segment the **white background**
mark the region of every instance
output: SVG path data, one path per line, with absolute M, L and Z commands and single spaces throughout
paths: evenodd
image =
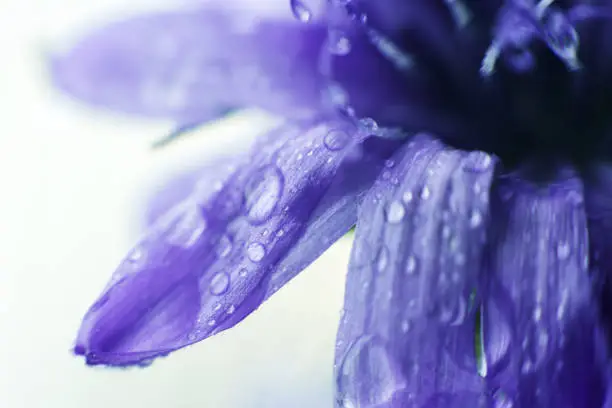
M 81 318 L 140 229 L 143 208 L 151 188 L 180 169 L 229 149 L 232 140 L 251 137 L 262 121 L 252 113 L 204 131 L 208 134 L 189 138 L 165 150 L 151 153 L 149 143 L 169 130 L 171 124 L 142 121 L 90 110 L 55 92 L 47 82 L 43 54 L 57 43 L 57 38 L 99 20 L 123 13 L 127 0 L 0 0 L 0 293 L 0 408 L 324 408 L 332 406 L 332 369 L 334 337 L 342 300 L 343 283 L 350 242 L 345 239 L 238 327 L 160 361 L 146 369 L 112 370 L 86 367 L 83 362 L 69 353 Z M 131 0 L 130 7 L 152 7 L 153 1 Z

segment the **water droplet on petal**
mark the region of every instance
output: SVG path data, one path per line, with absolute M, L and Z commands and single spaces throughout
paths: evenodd
M 483 222 L 483 218 L 481 212 L 477 210 L 475 210 L 471 215 L 470 217 L 469 224 L 471 228 L 475 228 L 479 227 L 482 223 Z
M 406 382 L 387 350 L 383 342 L 372 336 L 366 335 L 358 338 L 348 349 L 342 359 L 337 372 L 337 401 L 344 407 L 364 407 L 377 406 L 391 402 L 394 394 L 406 388 Z
M 350 52 L 351 48 L 351 43 L 349 39 L 346 34 L 339 30 L 330 30 L 328 37 L 328 45 L 329 51 L 333 54 L 342 56 L 346 55 Z
M 247 250 L 247 254 L 249 259 L 254 262 L 260 262 L 264 257 L 266 252 L 265 248 L 261 243 L 257 242 L 253 242 L 248 245 Z
M 347 146 L 350 142 L 350 138 L 349 134 L 345 131 L 340 129 L 333 129 L 328 132 L 324 138 L 324 144 L 329 150 L 333 151 L 337 151 L 341 150 Z
M 227 292 L 229 288 L 230 284 L 230 277 L 228 273 L 224 272 L 219 272 L 214 275 L 211 280 L 210 287 L 210 291 L 212 295 L 218 296 L 223 294 Z
M 374 119 L 366 117 L 359 120 L 359 126 L 364 130 L 367 132 L 376 132 L 378 129 L 378 125 L 376 121 Z M 391 159 L 386 161 L 391 161 L 392 163 Z
M 395 224 L 401 222 L 404 217 L 406 212 L 404 205 L 400 201 L 394 200 L 389 205 L 386 214 L 388 223 Z
M 426 200 L 430 197 L 431 193 L 428 187 L 426 186 L 424 186 L 421 192 L 421 199 Z
M 571 249 L 569 243 L 567 242 L 561 242 L 557 247 L 557 256 L 559 260 L 567 260 L 570 254 Z
M 406 320 L 403 320 L 401 324 L 401 330 L 403 333 L 407 333 L 410 330 L 411 326 L 410 321 Z
M 253 224 L 260 224 L 268 220 L 278 204 L 284 188 L 284 178 L 282 173 L 278 167 L 270 165 L 262 168 L 252 175 L 245 187 L 245 196 L 247 216 L 248 220 Z
M 378 251 L 376 259 L 376 267 L 379 273 L 380 272 L 385 272 L 383 271 L 387 268 L 389 261 L 389 256 L 390 258 L 389 252 L 386 246 L 384 246 Z
M 312 17 L 312 13 L 308 7 L 300 0 L 290 0 L 291 9 L 296 19 L 302 22 L 306 23 L 310 21 Z
M 405 203 L 410 203 L 413 199 L 413 193 L 409 191 L 407 191 L 403 194 L 402 198 Z
M 409 275 L 413 275 L 416 273 L 417 269 L 417 260 L 415 256 L 411 255 L 407 258 L 406 262 L 406 266 L 405 269 L 407 274 Z
M 230 305 L 227 309 L 227 314 L 233 314 L 235 312 L 236 308 L 234 305 Z

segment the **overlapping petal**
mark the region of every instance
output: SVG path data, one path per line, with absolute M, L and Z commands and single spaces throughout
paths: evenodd
M 371 185 L 387 157 L 396 149 L 397 142 L 369 137 L 348 123 L 339 121 L 322 121 L 313 123 L 283 126 L 261 139 L 245 162 L 228 172 L 225 178 L 199 186 L 192 195 L 160 220 L 119 267 L 113 280 L 102 296 L 86 315 L 77 340 L 76 352 L 85 355 L 89 364 L 129 365 L 162 355 L 215 334 L 236 324 L 256 308 L 272 293 L 350 228 L 356 220 L 356 203 L 363 191 Z M 324 223 L 326 235 L 314 234 L 310 228 Z
M 396 164 L 383 172 L 362 205 L 347 280 L 344 313 L 339 331 L 336 353 L 337 393 L 337 406 L 391 408 L 476 407 L 484 397 L 484 383 L 478 374 L 475 352 L 475 311 L 473 306 L 480 276 L 486 231 L 489 220 L 489 189 L 496 166 L 494 158 L 482 152 L 466 152 L 452 149 L 427 136 L 422 135 L 417 137 L 394 156 Z
M 230 107 L 258 106 L 288 117 L 303 117 L 348 101 L 360 116 L 370 116 L 384 119 L 390 115 L 397 123 L 405 109 L 401 73 L 394 69 L 363 36 L 351 41 L 351 52 L 333 62 L 333 78 L 325 78 L 320 71 L 321 52 L 328 52 L 326 45 L 327 26 L 314 18 L 310 24 L 301 23 L 291 16 L 289 4 L 285 3 L 287 18 L 281 18 L 277 15 L 258 16 L 256 7 L 222 7 L 216 3 L 185 10 L 178 10 L 139 15 L 104 27 L 92 33 L 63 54 L 54 58 L 52 65 L 53 78 L 60 88 L 84 101 L 117 110 L 155 116 L 169 117 L 187 123 L 211 117 Z M 331 88 L 330 79 L 336 84 Z
M 598 307 L 589 270 L 589 250 L 587 226 L 581 181 L 570 172 L 562 171 L 559 180 L 548 186 L 535 186 L 509 178 L 501 183 L 496 195 L 494 216 L 497 221 L 492 245 L 490 271 L 491 280 L 484 309 L 483 322 L 483 336 L 486 377 L 491 387 L 497 390 L 493 397 L 509 406 L 577 408 L 602 406 L 607 385 L 606 352 L 599 324 Z

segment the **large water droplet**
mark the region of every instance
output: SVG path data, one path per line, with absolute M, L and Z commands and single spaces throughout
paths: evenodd
M 229 288 L 230 284 L 230 277 L 228 273 L 224 272 L 219 272 L 214 275 L 211 280 L 210 287 L 210 291 L 212 295 L 218 296 L 223 294 L 227 292 Z
M 278 167 L 270 165 L 262 168 L 252 175 L 245 188 L 245 196 L 247 216 L 248 220 L 253 224 L 260 224 L 268 220 L 278 204 L 284 188 L 284 178 L 282 173 Z
M 404 217 L 406 212 L 404 205 L 400 201 L 394 200 L 389 205 L 387 209 L 386 216 L 388 222 L 392 224 L 396 224 L 401 222 Z
M 395 393 L 402 390 L 406 387 L 406 383 L 381 339 L 366 335 L 360 337 L 350 346 L 342 359 L 337 372 L 337 400 L 341 407 L 368 407 L 391 402 Z
M 261 243 L 257 242 L 253 242 L 248 245 L 247 250 L 247 254 L 249 259 L 254 262 L 260 262 L 264 257 L 266 252 L 265 248 Z
M 291 9 L 296 19 L 300 21 L 305 23 L 310 21 L 312 17 L 312 13 L 308 7 L 300 0 L 290 0 Z
M 324 138 L 324 144 L 328 149 L 332 151 L 336 151 L 341 150 L 347 146 L 350 140 L 349 134 L 345 131 L 341 129 L 331 129 Z

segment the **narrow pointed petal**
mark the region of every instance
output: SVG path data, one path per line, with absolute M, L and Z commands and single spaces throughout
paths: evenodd
M 52 75 L 57 86 L 77 98 L 92 104 L 122 111 L 159 117 L 168 117 L 187 123 L 216 116 L 229 107 L 257 106 L 288 117 L 303 118 L 323 109 L 329 109 L 348 100 L 360 116 L 371 116 L 383 119 L 391 114 L 396 122 L 401 120 L 403 95 L 398 87 L 403 79 L 364 37 L 351 41 L 351 52 L 333 62 L 335 86 L 331 87 L 320 71 L 320 58 L 328 31 L 325 23 L 314 19 L 307 25 L 292 17 L 289 3 L 283 1 L 286 16 L 259 14 L 256 7 L 230 8 L 211 6 L 141 15 L 111 24 L 95 31 L 62 54 L 52 59 Z
M 556 183 L 546 187 L 538 187 L 509 178 L 500 184 L 493 209 L 496 221 L 491 254 L 491 280 L 484 309 L 483 339 L 486 359 L 486 378 L 493 387 L 498 389 L 497 397 L 510 406 L 556 408 L 602 407 L 606 387 L 605 362 L 606 355 L 599 325 L 599 315 L 589 270 L 587 222 L 584 209 L 582 183 L 570 172 L 563 171 Z
M 128 365 L 159 356 L 203 339 L 235 325 L 260 305 L 266 298 L 351 228 L 356 219 L 356 203 L 362 192 L 372 184 L 385 159 L 394 151 L 398 143 L 369 137 L 345 122 L 320 122 L 307 124 L 282 126 L 269 134 L 255 146 L 250 156 L 223 179 L 199 185 L 189 198 L 162 217 L 120 266 L 106 291 L 86 315 L 77 340 L 76 353 L 85 355 L 89 364 Z M 319 225 L 325 221 L 327 236 L 310 233 L 310 224 Z
M 475 350 L 475 312 L 472 306 L 472 297 L 477 288 L 489 215 L 488 206 L 489 187 L 496 167 L 493 157 L 481 152 L 469 153 L 449 148 L 427 136 L 418 136 L 393 157 L 397 164 L 383 172 L 362 205 L 347 280 L 344 313 L 339 331 L 336 353 L 337 393 L 337 406 L 393 408 L 429 407 L 450 408 L 477 407 L 482 398 L 483 383 L 477 372 Z

